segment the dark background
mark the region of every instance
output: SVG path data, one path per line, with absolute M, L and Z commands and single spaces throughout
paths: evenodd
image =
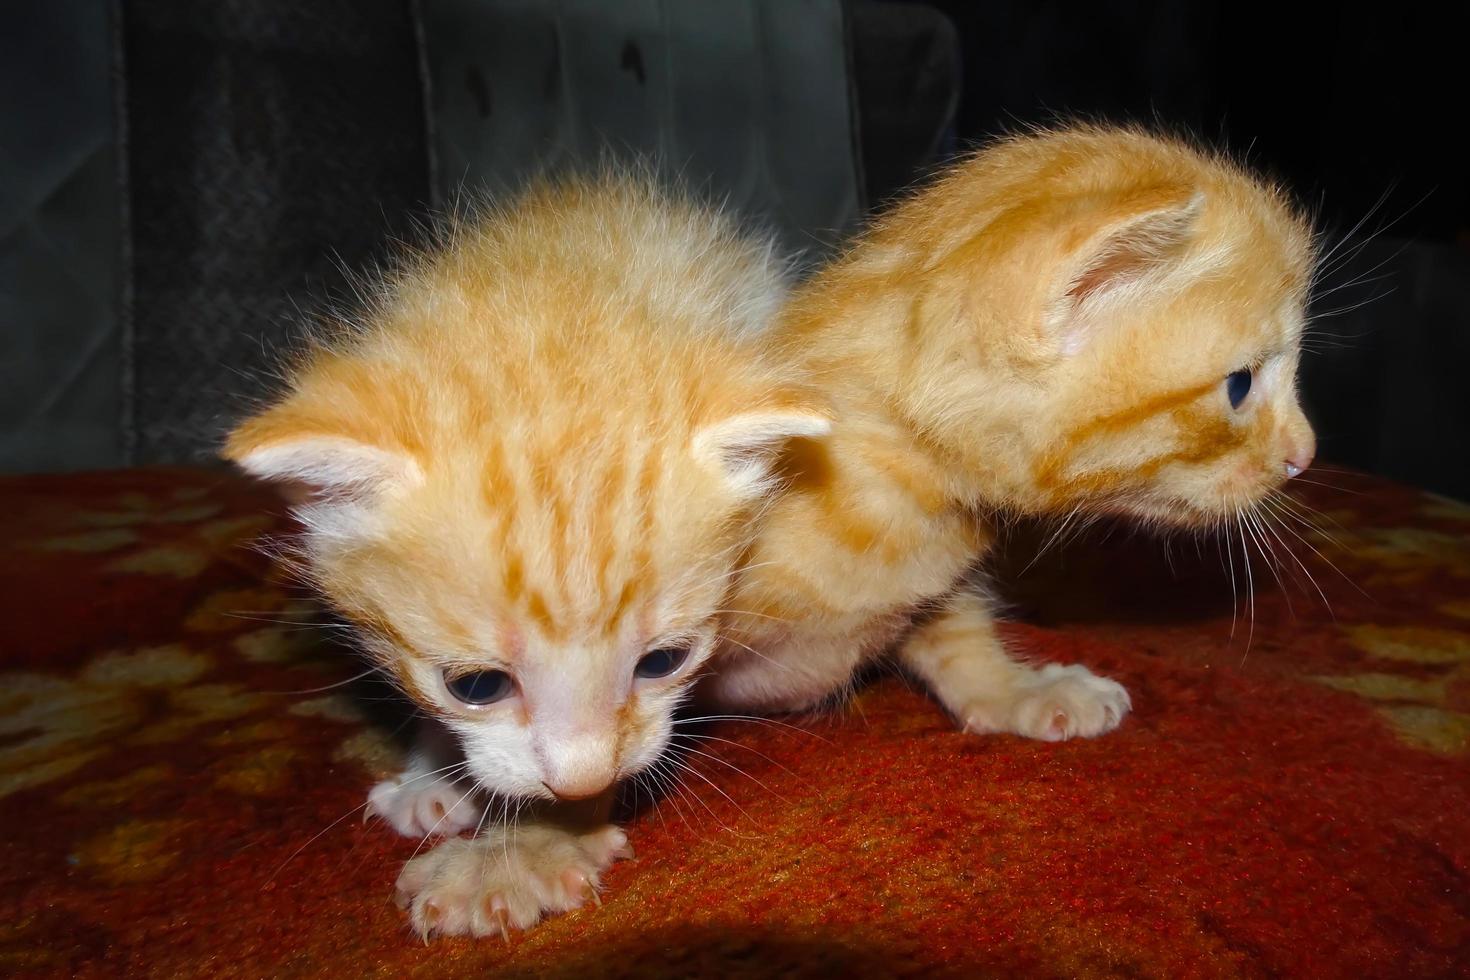
M 0 11 L 0 470 L 43 470 L 207 460 L 221 431 L 263 389 L 274 352 L 295 342 L 306 316 L 348 291 L 344 270 L 362 269 L 414 234 L 413 217 L 443 204 L 463 183 L 501 192 L 540 167 L 587 162 L 608 145 L 674 162 L 692 182 L 773 223 L 815 262 L 895 193 L 988 136 L 1065 117 L 1140 122 L 1197 136 L 1283 181 L 1314 215 L 1339 263 L 1314 309 L 1317 338 L 1301 378 L 1324 458 L 1470 499 L 1470 400 L 1463 377 L 1470 358 L 1470 202 L 1463 156 L 1449 148 L 1465 109 L 1460 25 L 1425 5 L 1298 9 L 1208 2 L 1102 4 L 749 0 L 709 3 L 494 0 L 221 0 L 201 5 L 162 0 L 62 1 Z
M 956 131 L 962 140 L 980 139 L 1018 121 L 1043 121 L 1053 113 L 1154 122 L 1195 133 L 1213 145 L 1226 146 L 1288 183 L 1329 229 L 1345 230 L 1367 215 L 1385 194 L 1380 212 L 1400 235 L 1450 242 L 1470 236 L 1470 198 L 1465 157 L 1449 151 L 1467 94 L 1464 73 L 1465 35 L 1447 10 L 1421 4 L 1257 5 L 1219 2 L 989 3 L 936 0 L 953 24 L 964 64 Z

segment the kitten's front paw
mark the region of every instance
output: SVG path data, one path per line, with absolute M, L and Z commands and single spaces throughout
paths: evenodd
M 980 733 L 1004 732 L 1047 741 L 1060 741 L 1076 737 L 1094 737 L 1115 729 L 1131 708 L 1131 700 L 1126 690 L 1116 682 L 1096 675 L 1083 666 L 1049 664 L 1036 671 L 1006 696 L 974 700 L 963 714 L 965 730 Z
M 508 937 L 510 929 L 528 929 L 545 915 L 572 911 L 590 898 L 599 904 L 600 875 L 615 859 L 633 856 L 623 831 L 611 825 L 582 835 L 548 825 L 531 825 L 515 829 L 497 828 L 476 839 L 457 838 L 443 842 L 428 853 L 408 861 L 394 886 L 399 907 L 408 909 L 412 926 L 426 942 L 430 934 Z
M 376 784 L 369 794 L 364 816 L 379 815 L 402 836 L 421 838 L 434 834 L 453 836 L 476 825 L 480 817 L 480 805 L 475 793 L 458 783 L 429 776 L 417 776 L 410 772 Z

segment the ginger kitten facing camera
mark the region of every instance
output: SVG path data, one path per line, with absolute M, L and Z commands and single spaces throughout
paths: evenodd
M 796 440 L 782 463 L 792 489 L 774 503 L 729 606 L 742 612 L 703 695 L 733 709 L 807 707 L 843 689 L 863 661 L 891 649 L 967 729 L 1055 740 L 1101 734 L 1117 726 L 1132 705 L 1124 688 L 1077 665 L 1031 665 L 1002 647 L 974 570 L 1008 515 L 1036 515 L 1070 521 L 1110 514 L 1161 527 L 1239 531 L 1236 521 L 1310 464 L 1315 442 L 1293 388 L 1314 255 L 1309 227 L 1278 192 L 1227 161 L 1140 131 L 1082 127 L 1006 140 L 974 155 L 892 210 L 793 296 L 772 334 L 831 397 L 836 424 L 828 440 Z
M 367 651 L 428 719 L 407 772 L 372 789 L 369 808 L 405 835 L 456 834 L 405 866 L 397 890 L 418 933 L 500 934 L 583 904 L 627 844 L 621 830 L 602 821 L 581 827 L 524 814 L 514 830 L 494 818 L 524 804 L 605 798 L 610 786 L 652 764 L 669 742 L 673 711 L 716 646 L 716 627 L 732 575 L 758 524 L 757 513 L 779 487 L 771 464 L 789 439 L 822 439 L 830 425 L 824 402 L 754 341 L 783 298 L 783 273 L 766 241 L 744 236 L 720 216 L 632 181 L 607 180 L 542 187 L 502 211 L 454 232 L 449 242 L 386 282 L 359 330 L 314 350 L 293 373 L 285 396 L 232 433 L 224 454 L 254 475 L 302 486 L 300 565 L 311 582 L 360 629 Z

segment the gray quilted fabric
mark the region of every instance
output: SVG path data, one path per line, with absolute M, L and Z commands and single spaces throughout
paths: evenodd
M 584 169 L 609 156 L 649 160 L 701 191 L 777 228 L 790 248 L 818 254 L 855 226 L 862 206 L 842 6 L 839 0 L 756 0 L 713 2 L 658 0 L 421 0 L 429 68 L 437 189 L 451 201 L 462 185 L 504 191 L 537 172 Z
M 188 4 L 171 0 L 127 0 L 125 14 L 133 261 L 133 460 L 139 463 L 207 459 L 233 416 L 270 386 L 264 372 L 298 339 L 305 307 L 345 291 L 341 267 L 357 268 L 387 251 L 387 237 L 429 197 L 417 50 L 409 7 L 401 0 L 227 0 Z
M 8 4 L 0 32 L 0 470 L 17 471 L 115 465 L 123 461 L 124 354 L 119 313 L 122 262 L 116 144 L 113 121 L 108 5 L 94 2 Z

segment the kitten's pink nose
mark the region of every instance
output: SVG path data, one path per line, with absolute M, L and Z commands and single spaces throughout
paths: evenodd
M 1310 467 L 1314 458 L 1315 450 L 1314 439 L 1307 439 L 1289 447 L 1284 463 L 1286 476 L 1292 478 L 1298 476 Z
M 558 785 L 554 785 L 543 780 L 543 785 L 558 799 L 565 802 L 569 802 L 587 799 L 598 796 L 610 786 L 610 782 L 599 780 L 588 781 L 584 780 L 577 783 Z
M 548 733 L 542 763 L 541 778 L 545 787 L 559 799 L 567 801 L 587 799 L 603 792 L 615 781 L 617 769 L 615 747 L 617 740 L 614 731 L 599 728 L 589 730 Z

